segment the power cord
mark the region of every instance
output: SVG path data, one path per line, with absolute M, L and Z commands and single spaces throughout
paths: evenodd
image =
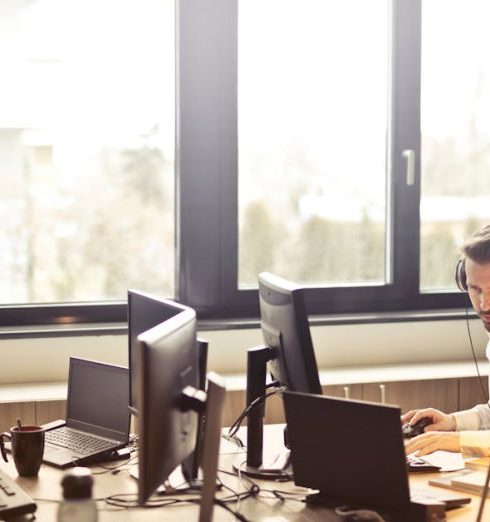
M 270 397 L 283 392 L 287 389 L 284 387 L 277 387 L 277 383 L 270 383 L 267 387 L 276 387 L 273 391 L 267 392 L 263 395 L 253 400 L 241 413 L 238 417 L 233 423 L 230 427 L 227 434 L 222 437 L 229 441 L 234 443 L 242 449 L 246 447 L 239 437 L 236 436 L 236 432 L 237 433 L 243 421 L 249 413 L 250 411 L 263 403 Z
M 228 511 L 233 514 L 233 516 L 242 522 L 251 522 L 250 519 L 246 518 L 244 515 L 237 511 L 231 508 L 223 501 L 219 499 L 214 499 L 215 504 Z
M 473 358 L 478 378 L 482 393 L 488 407 L 490 408 L 489 399 L 488 393 L 486 392 L 481 376 L 479 369 L 478 363 L 475 352 L 469 323 L 469 297 L 467 293 L 465 303 L 466 304 L 465 309 L 466 325 L 472 353 Z
M 126 509 L 137 508 L 157 508 L 166 507 L 181 503 L 190 503 L 199 504 L 201 500 L 200 496 L 181 498 L 166 497 L 165 499 L 152 497 L 142 507 L 138 502 L 136 494 L 117 494 L 106 497 L 103 499 L 108 505 Z M 213 499 L 216 504 L 233 514 L 236 518 L 242 522 L 252 522 L 238 511 L 230 507 L 227 503 L 236 502 L 251 496 L 257 496 L 261 488 L 247 477 L 248 483 L 252 486 L 245 491 L 240 493 L 227 486 L 222 483 L 221 479 L 218 478 L 220 488 L 228 489 L 232 494 L 226 497 L 219 499 Z M 167 494 L 176 494 L 195 493 L 196 490 L 187 489 L 170 491 Z M 231 476 L 236 474 L 229 473 Z

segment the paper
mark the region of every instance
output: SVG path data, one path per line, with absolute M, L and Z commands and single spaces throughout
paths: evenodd
M 440 467 L 440 471 L 443 472 L 457 471 L 465 468 L 465 463 L 461 453 L 449 452 L 440 450 L 430 454 L 422 457 L 424 461 L 425 461 L 432 465 Z

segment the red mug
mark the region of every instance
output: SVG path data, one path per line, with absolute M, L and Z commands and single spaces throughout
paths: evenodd
M 39 426 L 29 425 L 23 426 L 15 426 L 11 428 L 9 432 L 0 433 L 0 450 L 3 457 L 6 462 L 8 461 L 4 443 L 4 439 L 11 441 L 11 450 L 17 471 L 20 476 L 37 476 L 42 462 L 44 450 L 45 436 L 45 432 L 43 428 Z

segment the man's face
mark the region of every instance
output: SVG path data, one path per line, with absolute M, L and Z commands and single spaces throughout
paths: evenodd
M 465 263 L 466 277 L 469 296 L 474 309 L 482 321 L 486 330 L 490 332 L 490 263 L 480 264 L 466 257 Z

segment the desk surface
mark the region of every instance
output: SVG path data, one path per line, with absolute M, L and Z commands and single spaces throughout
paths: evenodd
M 99 522 L 152 521 L 198 521 L 199 505 L 187 504 L 178 504 L 161 508 L 138 508 L 124 509 L 110 506 L 103 499 L 112 495 L 128 495 L 135 500 L 137 489 L 137 483 L 129 474 L 127 466 L 122 465 L 122 471 L 115 475 L 97 467 L 92 468 L 95 482 L 94 497 L 98 499 Z M 303 502 L 293 499 L 282 502 L 266 491 L 277 490 L 304 494 L 307 490 L 296 486 L 291 482 L 282 483 L 254 480 L 264 492 L 258 497 L 241 501 L 239 506 L 234 503 L 229 506 L 237 509 L 251 521 L 276 522 L 297 521 L 301 522 L 336 521 L 340 519 L 325 508 L 306 506 Z M 2 461 L 2 469 L 11 475 L 20 485 L 38 504 L 36 520 L 40 522 L 51 522 L 55 520 L 61 493 L 60 481 L 64 471 L 43 465 L 37 478 L 22 478 L 18 476 L 12 463 L 6 464 Z M 451 521 L 475 521 L 479 505 L 479 497 L 468 494 L 472 499 L 471 505 L 447 512 L 447 519 Z M 220 469 L 230 471 L 237 457 L 227 446 L 220 458 Z M 236 491 L 245 491 L 245 487 L 236 476 L 220 473 L 221 481 Z M 430 487 L 426 484 L 432 474 L 410 475 L 410 485 L 422 486 L 438 491 L 448 491 Z M 217 522 L 225 522 L 237 520 L 234 516 L 219 506 L 215 506 L 213 520 Z M 274 436 L 270 437 L 268 432 L 266 446 L 278 439 Z M 488 518 L 490 510 L 490 502 L 486 510 Z M 224 491 L 219 495 L 226 495 L 230 492 Z M 114 466 L 118 464 L 112 463 L 107 466 Z

